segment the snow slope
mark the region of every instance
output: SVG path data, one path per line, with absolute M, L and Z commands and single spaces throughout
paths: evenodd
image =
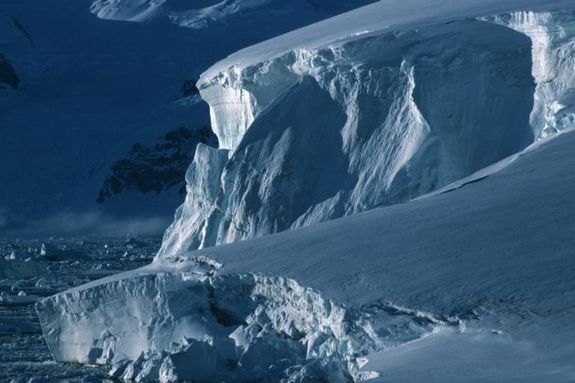
M 379 377 L 384 381 L 411 381 L 446 379 L 452 381 L 572 381 L 573 329 L 575 285 L 573 281 L 575 237 L 575 209 L 568 195 L 575 187 L 574 161 L 572 154 L 575 136 L 571 131 L 536 146 L 496 173 L 441 194 L 263 238 L 193 252 L 176 262 L 159 263 L 85 285 L 43 300 L 37 307 L 48 343 L 57 360 L 103 362 L 126 358 L 138 361 L 128 366 L 130 374 L 152 377 L 162 364 L 165 382 L 180 365 L 180 377 L 193 377 L 182 372 L 182 363 L 173 362 L 171 354 L 201 352 L 213 369 L 204 372 L 207 380 L 227 375 L 239 361 L 236 380 L 253 379 L 256 372 L 275 364 L 267 377 L 324 376 L 331 371 L 342 371 L 342 379 L 329 377 L 329 381 L 349 381 L 351 373 L 357 380 Z M 290 360 L 278 367 L 279 353 Z
M 142 23 L 113 22 L 100 19 L 89 11 L 91 1 L 67 1 L 5 0 L 0 3 L 0 162 L 4 164 L 0 172 L 0 219 L 2 232 L 40 231 L 44 235 L 57 231 L 68 232 L 77 221 L 86 222 L 82 230 L 90 232 L 112 223 L 149 227 L 157 234 L 167 226 L 170 216 L 183 198 L 179 192 L 181 183 L 159 193 L 125 192 L 100 204 L 96 202 L 100 190 L 112 172 L 111 166 L 128 155 L 134 144 L 150 147 L 161 143 L 165 134 L 183 128 L 194 130 L 209 126 L 208 108 L 194 97 L 183 97 L 182 88 L 215 61 L 240 48 L 367 2 L 361 0 L 344 2 L 338 7 L 321 10 L 284 5 L 282 14 L 276 13 L 273 6 L 262 6 L 253 14 L 235 13 L 222 22 L 204 29 L 192 30 L 159 20 Z M 248 23 L 267 26 L 260 28 L 244 28 Z
M 573 1 L 540 2 L 532 1 L 506 2 L 428 2 L 429 12 L 411 12 L 420 2 L 381 1 L 237 52 L 204 72 L 198 85 L 202 96 L 210 106 L 211 123 L 222 150 L 198 152 L 194 162 L 202 164 L 218 156 L 218 165 L 210 170 L 195 164 L 188 170 L 188 180 L 212 178 L 208 183 L 188 182 L 188 196 L 165 235 L 159 258 L 173 257 L 188 250 L 222 244 L 304 226 L 381 206 L 402 202 L 440 188 L 519 151 L 537 139 L 574 126 L 574 24 Z
M 267 22 L 261 23 L 262 17 L 274 17 L 281 16 L 285 18 L 282 23 L 288 24 L 295 23 L 299 25 L 305 25 L 326 17 L 372 2 L 374 0 L 294 0 L 289 2 L 278 0 L 206 0 L 190 2 L 183 0 L 95 0 L 90 8 L 91 12 L 104 19 L 115 20 L 133 21 L 137 22 L 166 19 L 180 26 L 197 29 L 206 28 L 212 25 L 230 22 L 237 23 L 238 21 L 248 27 L 253 28 L 254 23 L 258 23 L 258 30 L 278 27 L 273 23 Z

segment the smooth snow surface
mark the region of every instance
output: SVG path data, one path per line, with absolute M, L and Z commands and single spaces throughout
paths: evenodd
M 200 93 L 210 106 L 211 123 L 222 150 L 208 155 L 218 159 L 216 166 L 206 169 L 206 155 L 199 152 L 188 172 L 188 180 L 202 179 L 206 182 L 188 182 L 188 194 L 165 238 L 158 259 L 177 257 L 179 253 L 305 226 L 381 206 L 403 202 L 440 188 L 518 152 L 536 140 L 575 126 L 573 101 L 575 53 L 574 1 L 536 2 L 440 2 L 431 4 L 428 12 L 407 12 L 417 3 L 382 1 L 242 50 L 208 69 L 199 82 Z M 361 25 L 367 33 L 357 33 Z
M 575 161 L 572 155 L 575 133 L 565 133 L 522 154 L 497 173 L 454 190 L 416 201 L 375 210 L 306 228 L 190 253 L 176 262 L 156 263 L 144 268 L 91 283 L 44 300 L 37 307 L 50 348 L 58 360 L 99 362 L 125 358 L 134 362 L 117 362 L 117 368 L 132 374 L 171 374 L 182 370 L 172 356 L 186 352 L 204 355 L 201 364 L 192 363 L 193 358 L 181 358 L 190 371 L 202 367 L 200 376 L 212 378 L 239 369 L 234 379 L 250 381 L 263 368 L 273 365 L 269 377 L 282 378 L 324 377 L 331 371 L 341 371 L 343 381 L 375 378 L 409 381 L 443 379 L 458 381 L 481 381 L 498 378 L 507 381 L 572 381 L 573 329 L 575 286 L 572 276 L 575 265 L 572 250 L 575 246 L 575 207 L 566 194 L 575 188 Z

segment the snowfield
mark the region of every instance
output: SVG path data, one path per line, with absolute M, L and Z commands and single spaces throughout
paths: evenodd
M 484 382 L 566 382 L 574 380 L 575 325 L 575 204 L 570 196 L 575 187 L 574 129 L 575 1 L 433 1 L 429 2 L 385 0 L 242 50 L 218 63 L 203 74 L 198 85 L 201 96 L 210 104 L 211 124 L 221 149 L 200 144 L 186 176 L 187 194 L 153 264 L 76 287 L 40 301 L 36 307 L 48 346 L 57 361 L 110 366 L 111 377 L 137 381 L 402 382 L 425 381 Z

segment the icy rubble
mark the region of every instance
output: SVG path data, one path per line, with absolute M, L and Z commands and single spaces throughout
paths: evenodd
M 436 317 L 383 302 L 357 308 L 339 305 L 290 279 L 267 277 L 249 274 L 218 274 L 219 264 L 200 258 L 159 268 L 153 266 L 98 282 L 45 299 L 37 305 L 48 346 L 57 361 L 72 361 L 81 363 L 113 365 L 110 375 L 126 380 L 145 381 L 255 381 L 303 381 L 307 379 L 335 382 L 349 382 L 361 376 L 357 374 L 362 355 L 416 339 L 445 327 L 459 327 L 458 320 Z

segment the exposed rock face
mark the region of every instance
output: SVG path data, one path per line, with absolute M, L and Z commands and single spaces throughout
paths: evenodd
M 102 203 L 116 195 L 128 191 L 133 191 L 143 193 L 159 193 L 164 190 L 179 186 L 184 193 L 183 183 L 185 172 L 193 158 L 197 145 L 201 143 L 215 147 L 219 144 L 216 137 L 208 126 L 195 130 L 181 128 L 167 133 L 161 142 L 154 145 L 146 146 L 139 144 L 134 144 L 127 157 L 114 163 L 111 167 L 112 174 L 106 178 L 98 197 L 97 201 Z
M 8 59 L 4 54 L 0 53 L 0 88 L 5 87 L 9 87 L 13 89 L 17 89 L 20 83 L 20 79 L 16 73 L 16 72 L 12 65 Z

